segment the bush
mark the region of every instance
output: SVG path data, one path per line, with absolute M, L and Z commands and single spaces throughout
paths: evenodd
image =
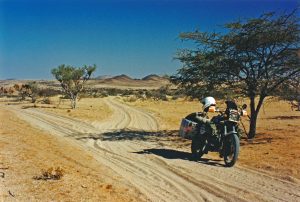
M 62 92 L 59 90 L 57 90 L 49 88 L 42 88 L 44 89 L 39 89 L 38 95 L 41 97 L 50 97 L 60 95 Z
M 45 97 L 42 101 L 43 104 L 52 104 L 52 103 L 49 97 Z
M 177 97 L 182 97 L 185 95 L 180 92 L 174 89 L 170 89 L 170 87 L 168 86 L 164 86 L 158 89 L 150 89 L 152 90 L 144 89 L 128 89 L 108 88 L 91 88 L 85 89 L 84 93 L 83 91 L 80 97 L 91 97 L 95 98 L 97 97 L 118 96 L 123 96 L 127 97 L 134 96 L 134 98 L 129 98 L 126 100 L 133 99 L 138 99 L 142 100 L 147 99 L 161 100 L 166 101 L 168 100 L 167 96 L 171 96 L 177 95 Z
M 52 167 L 46 170 L 43 170 L 43 168 L 41 172 L 43 173 L 39 176 L 34 176 L 33 179 L 38 180 L 58 180 L 62 178 L 64 174 L 64 170 L 60 167 L 56 167 L 55 169 Z

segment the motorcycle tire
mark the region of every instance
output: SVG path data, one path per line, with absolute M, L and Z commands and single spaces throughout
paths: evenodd
M 236 162 L 238 158 L 239 153 L 239 149 L 240 145 L 238 136 L 235 134 L 226 137 L 224 144 L 224 158 L 225 166 L 228 167 L 232 167 Z
M 202 157 L 204 153 L 205 145 L 201 139 L 202 138 L 193 138 L 192 141 L 191 147 L 192 159 L 194 160 L 198 160 Z

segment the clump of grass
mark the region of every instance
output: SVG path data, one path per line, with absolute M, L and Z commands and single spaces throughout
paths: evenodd
M 125 97 L 123 100 L 126 102 L 133 102 L 137 101 L 137 97 L 133 96 L 128 96 L 130 97 Z
M 51 167 L 45 170 L 43 168 L 41 171 L 41 175 L 39 176 L 34 176 L 33 179 L 38 180 L 59 180 L 63 177 L 64 173 L 64 171 L 61 167 L 57 167 L 55 168 Z

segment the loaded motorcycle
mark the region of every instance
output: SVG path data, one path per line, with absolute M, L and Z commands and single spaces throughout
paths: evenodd
M 228 167 L 232 167 L 236 162 L 238 157 L 240 144 L 239 142 L 240 134 L 240 130 L 238 125 L 242 116 L 246 116 L 248 114 L 245 110 L 248 106 L 245 104 L 239 109 L 236 103 L 232 101 L 226 101 L 226 111 L 215 110 L 220 114 L 215 116 L 210 119 L 207 118 L 206 113 L 198 112 L 190 114 L 183 119 L 182 120 L 179 132 L 180 136 L 192 140 L 191 149 L 193 159 L 197 160 L 201 158 L 203 154 L 207 154 L 209 152 L 219 152 L 220 157 L 224 158 L 225 166 Z

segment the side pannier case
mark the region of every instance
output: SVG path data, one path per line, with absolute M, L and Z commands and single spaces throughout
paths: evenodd
M 179 135 L 184 138 L 186 139 L 190 139 L 191 140 L 196 133 L 197 123 L 192 121 L 185 118 L 183 118 L 181 123 L 179 131 Z

